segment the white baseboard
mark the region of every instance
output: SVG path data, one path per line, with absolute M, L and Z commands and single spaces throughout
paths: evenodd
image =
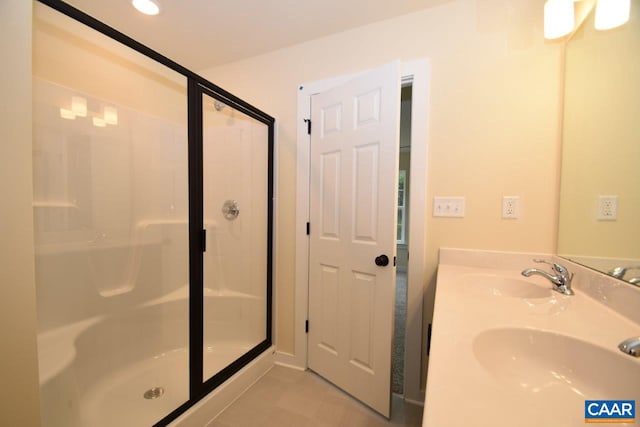
M 306 365 L 302 364 L 300 358 L 291 353 L 276 351 L 274 357 L 274 365 L 282 366 L 302 371 L 306 371 Z

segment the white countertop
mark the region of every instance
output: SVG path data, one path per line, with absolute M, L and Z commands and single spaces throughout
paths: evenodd
M 640 325 L 592 298 L 580 289 L 578 275 L 574 280 L 575 296 L 566 296 L 551 290 L 551 282 L 539 276 L 524 278 L 520 273 L 523 269 L 533 267 L 531 254 L 512 254 L 488 253 L 478 257 L 477 253 L 465 264 L 465 256 L 442 255 L 438 273 L 423 425 L 428 427 L 451 426 L 584 426 L 584 399 L 635 399 L 640 406 L 640 383 L 629 385 L 629 378 L 640 379 L 640 359 L 623 354 L 616 347 L 623 339 L 640 335 Z M 522 288 L 511 286 L 509 292 L 501 291 L 500 281 L 523 281 Z M 616 381 L 622 375 L 627 382 L 618 389 Z M 571 269 L 571 262 L 561 261 Z M 534 353 L 541 347 L 542 356 Z M 610 395 L 620 390 L 620 395 Z M 491 257 L 503 257 L 496 261 Z

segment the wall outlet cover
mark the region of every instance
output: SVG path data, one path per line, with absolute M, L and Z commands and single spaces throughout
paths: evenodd
M 503 196 L 502 205 L 502 219 L 518 219 L 520 216 L 520 200 L 519 196 Z
M 617 221 L 618 199 L 618 195 L 610 195 L 608 196 L 602 195 L 598 197 L 598 211 L 597 220 L 604 221 Z

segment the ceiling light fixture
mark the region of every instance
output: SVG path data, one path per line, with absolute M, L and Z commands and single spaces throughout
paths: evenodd
M 629 20 L 630 14 L 631 0 L 599 0 L 597 3 L 595 13 L 595 28 L 598 30 L 608 30 L 622 25 Z
M 157 15 L 160 11 L 160 7 L 159 3 L 155 0 L 132 0 L 132 5 L 140 12 L 147 15 Z
M 574 0 L 546 0 L 544 7 L 544 37 L 548 39 L 554 39 L 562 37 L 568 34 L 573 30 L 575 23 Z

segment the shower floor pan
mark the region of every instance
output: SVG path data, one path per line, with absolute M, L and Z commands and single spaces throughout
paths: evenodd
M 189 396 L 188 371 L 188 351 L 181 349 L 169 352 L 129 366 L 110 376 L 106 376 L 94 384 L 79 400 L 79 425 L 98 427 L 129 426 L 151 426 L 185 402 Z M 211 376 L 245 353 L 252 347 L 248 344 L 238 344 L 222 349 L 207 349 L 204 357 L 207 379 Z M 149 399 L 148 394 L 160 394 L 158 397 Z M 163 392 L 146 393 L 153 389 Z
M 189 364 L 186 338 L 188 334 L 188 318 L 185 314 L 187 305 L 184 298 L 170 298 L 109 316 L 96 317 L 45 332 L 38 336 L 43 427 L 130 427 L 151 426 L 187 401 L 189 397 Z M 256 316 L 260 316 L 260 300 L 233 295 L 205 296 L 205 308 L 210 315 L 205 326 L 204 375 L 206 380 L 243 355 L 261 341 L 260 331 L 251 332 Z

